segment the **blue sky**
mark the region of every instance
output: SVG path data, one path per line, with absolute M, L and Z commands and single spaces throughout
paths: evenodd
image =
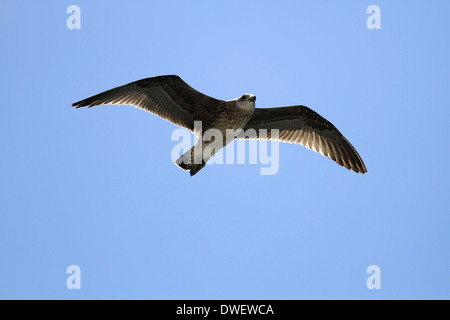
M 51 4 L 7 0 L 0 3 L 1 116 L 0 123 L 1 158 L 0 201 L 0 299 L 450 299 L 448 124 L 449 115 L 449 1 L 173 1 L 130 1 L 119 4 L 106 1 L 59 1 Z M 257 108 L 301 104 L 309 106 L 334 124 L 358 150 L 369 172 L 360 176 L 301 146 L 280 144 L 280 167 L 277 175 L 260 176 L 260 164 L 210 165 L 192 177 L 171 162 L 171 151 L 176 143 L 170 139 L 175 126 L 155 116 L 129 106 L 104 106 L 88 109 L 71 109 L 72 102 L 132 81 L 161 74 L 177 74 L 197 90 L 219 99 L 233 99 L 246 92 L 257 95 Z M 381 30 L 368 30 L 366 8 L 373 3 L 381 8 Z M 81 30 L 68 30 L 66 7 L 74 4 L 81 8 Z M 66 288 L 68 265 L 79 265 L 81 272 L 81 290 Z M 381 289 L 368 290 L 366 268 L 375 264 L 381 269 Z

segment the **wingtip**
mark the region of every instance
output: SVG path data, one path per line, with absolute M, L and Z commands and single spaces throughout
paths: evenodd
M 77 108 L 86 107 L 86 105 L 89 109 L 91 106 L 92 105 L 85 104 L 78 102 L 74 103 L 70 106 Z
M 350 171 L 352 171 L 358 174 L 363 174 L 367 173 L 367 171 L 365 167 L 361 167 L 358 165 L 353 165 L 353 164 L 349 167 L 351 168 L 346 168 Z M 345 167 L 344 165 L 341 166 Z
M 358 169 L 359 169 L 359 173 L 364 174 L 368 173 L 367 172 L 367 169 L 365 165 L 362 160 L 361 158 L 361 162 Z
M 359 167 L 352 170 L 354 171 L 359 174 L 359 173 L 362 174 L 366 174 L 367 172 L 367 170 L 365 166 L 361 168 L 359 168 Z

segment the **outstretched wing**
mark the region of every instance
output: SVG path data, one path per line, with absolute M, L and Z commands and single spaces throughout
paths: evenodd
M 72 106 L 79 108 L 86 106 L 90 107 L 100 105 L 114 104 L 119 105 L 131 105 L 138 108 L 152 113 L 174 124 L 188 129 L 194 132 L 194 121 L 198 120 L 207 121 L 214 116 L 213 112 L 222 101 L 212 98 L 197 91 L 184 82 L 181 78 L 175 75 L 167 75 L 148 78 L 129 83 L 98 94 L 72 104 Z
M 345 137 L 328 121 L 312 110 L 305 106 L 288 106 L 290 107 L 266 108 L 256 108 L 252 117 L 245 126 L 243 134 L 237 137 L 239 139 L 271 139 L 271 129 L 279 129 L 279 136 L 275 139 L 283 142 L 299 144 L 319 153 L 333 160 L 340 165 L 359 173 L 367 173 L 366 168 L 361 158 L 355 149 Z M 268 135 L 263 135 L 265 130 Z

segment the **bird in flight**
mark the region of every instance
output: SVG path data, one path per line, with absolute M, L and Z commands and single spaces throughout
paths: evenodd
M 154 114 L 178 126 L 186 128 L 198 135 L 203 133 L 210 129 L 216 129 L 223 133 L 228 129 L 237 130 L 241 129 L 241 134 L 231 139 L 270 139 L 302 145 L 329 158 L 341 166 L 358 173 L 367 173 L 366 168 L 361 158 L 355 149 L 345 137 L 338 131 L 334 125 L 309 108 L 303 105 L 269 108 L 255 108 L 256 97 L 251 94 L 245 94 L 236 99 L 224 101 L 216 99 L 201 93 L 191 87 L 176 75 L 165 75 L 147 78 L 108 90 L 72 104 L 73 107 L 91 107 L 99 105 L 130 105 Z M 213 154 L 206 156 L 195 151 L 200 140 L 191 149 L 174 162 L 184 170 L 189 170 L 192 176 L 202 169 Z M 201 132 L 197 132 L 195 125 L 196 121 L 201 121 Z M 199 147 L 202 151 L 207 147 L 208 143 L 203 142 Z M 223 143 L 222 148 L 231 141 L 228 137 Z M 270 134 L 274 130 L 278 130 L 276 135 Z

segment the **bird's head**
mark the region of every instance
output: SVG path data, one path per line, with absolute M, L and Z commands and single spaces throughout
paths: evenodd
M 251 94 L 244 94 L 237 99 L 240 102 L 255 102 L 256 98 L 256 96 Z
M 251 94 L 244 94 L 237 99 L 236 98 L 236 102 L 239 108 L 248 110 L 252 110 L 255 108 L 255 104 L 256 96 Z

